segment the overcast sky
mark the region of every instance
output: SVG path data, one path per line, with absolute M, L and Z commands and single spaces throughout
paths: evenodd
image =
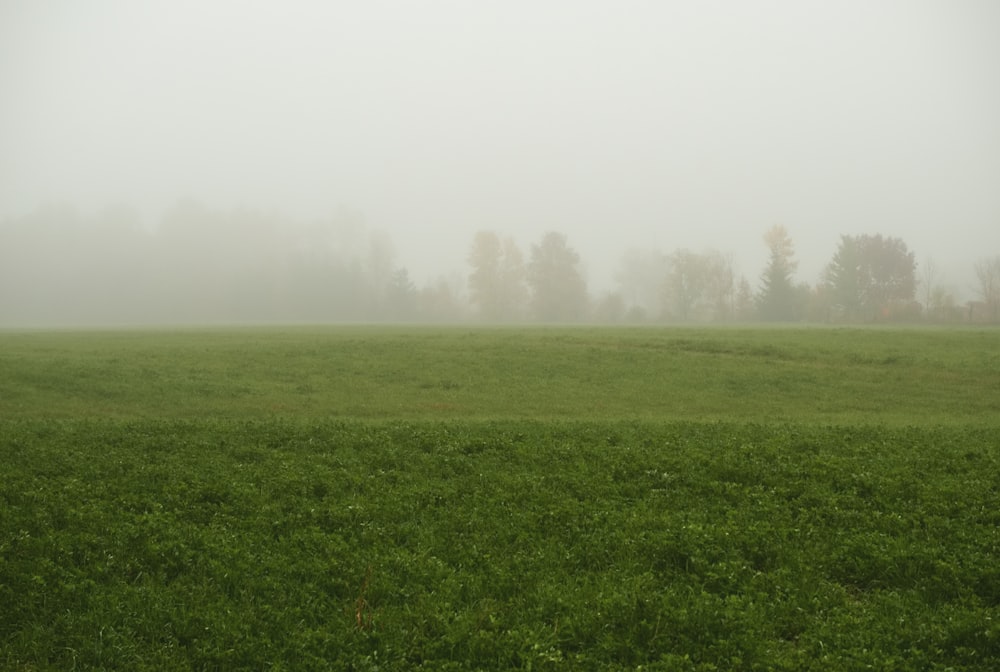
M 755 287 L 766 256 L 761 234 L 776 222 L 787 226 L 797 246 L 801 279 L 814 283 L 842 234 L 877 233 L 902 237 L 921 261 L 931 255 L 962 294 L 972 283 L 971 264 L 1000 252 L 1000 2 L 990 0 L 595 1 L 375 1 L 353 2 L 0 0 L 0 216 L 26 215 L 44 201 L 68 200 L 85 211 L 123 202 L 138 207 L 151 224 L 179 198 L 196 198 L 215 208 L 255 207 L 303 218 L 326 217 L 342 206 L 363 213 L 371 227 L 388 231 L 396 243 L 398 264 L 408 266 L 416 279 L 461 270 L 475 230 L 490 228 L 515 236 L 525 249 L 547 230 L 561 230 L 586 261 L 595 289 L 610 283 L 613 270 L 628 247 L 715 249 L 731 254 Z

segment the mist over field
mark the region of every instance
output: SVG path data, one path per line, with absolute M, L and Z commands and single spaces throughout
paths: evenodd
M 989 0 L 849 2 L 386 2 L 34 2 L 11 0 L 0 9 L 0 326 L 233 322 L 421 321 L 687 322 L 884 320 L 996 321 L 1000 295 L 1000 5 Z M 850 269 L 872 285 L 850 295 Z
M 1000 670 L 1000 443 L 1000 0 L 210 0 L 0 0 L 0 669 L 289 669 Z

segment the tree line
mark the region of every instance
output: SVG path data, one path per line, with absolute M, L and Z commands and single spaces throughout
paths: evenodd
M 527 261 L 513 240 L 487 230 L 476 234 L 468 260 L 470 301 L 477 317 L 484 321 L 595 322 L 628 323 L 661 322 L 698 323 L 763 322 L 883 322 L 887 321 L 1000 322 L 1000 255 L 975 264 L 980 299 L 961 306 L 939 282 L 931 260 L 926 261 L 923 275 L 918 278 L 916 257 L 903 240 L 878 234 L 844 235 L 816 285 L 793 280 L 797 266 L 792 238 L 783 226 L 774 226 L 762 235 L 769 255 L 756 287 L 744 276 L 738 276 L 732 258 L 714 250 L 699 253 L 683 248 L 667 254 L 651 250 L 626 252 L 616 277 L 618 288 L 596 300 L 588 295 L 578 256 L 562 233 L 548 232 L 531 248 Z M 916 295 L 921 288 L 923 302 Z
M 418 287 L 405 266 L 399 264 L 388 235 L 368 228 L 359 214 L 343 211 L 322 221 L 301 223 L 273 214 L 244 210 L 213 210 L 193 201 L 171 207 L 154 230 L 143 229 L 135 212 L 121 206 L 87 217 L 68 206 L 48 206 L 26 216 L 0 222 L 0 324 L 347 322 L 625 323 L 846 322 L 928 321 L 937 322 L 1000 322 L 1000 254 L 975 263 L 978 299 L 961 304 L 941 283 L 932 259 L 919 265 L 903 240 L 878 234 L 843 236 L 817 283 L 797 282 L 794 243 L 786 228 L 777 225 L 761 235 L 769 256 L 762 272 L 753 280 L 737 272 L 733 258 L 718 251 L 631 249 L 621 257 L 613 289 L 597 296 L 590 291 L 581 258 L 565 233 L 546 231 L 524 252 L 514 239 L 489 230 L 476 233 L 469 245 L 465 272 L 439 276 Z
M 153 230 L 143 227 L 137 213 L 121 206 L 88 217 L 66 205 L 48 206 L 23 217 L 0 222 L 0 324 L 313 323 L 426 319 L 446 322 L 464 319 L 466 312 L 461 288 L 445 277 L 418 290 L 396 261 L 392 242 L 387 234 L 369 228 L 358 214 L 346 210 L 320 221 L 296 222 L 276 214 L 247 210 L 216 210 L 192 201 L 179 203 L 167 211 Z

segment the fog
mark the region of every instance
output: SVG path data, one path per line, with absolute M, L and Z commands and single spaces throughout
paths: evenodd
M 472 239 L 484 229 L 515 240 L 526 256 L 547 231 L 561 232 L 578 255 L 592 297 L 616 290 L 626 254 L 684 249 L 721 254 L 756 289 L 769 252 L 762 237 L 774 225 L 784 226 L 794 242 L 797 282 L 817 283 L 843 235 L 879 234 L 903 239 L 920 265 L 931 259 L 938 281 L 960 301 L 976 297 L 974 264 L 1000 254 L 1000 4 L 992 0 L 576 2 L 293 2 L 176 0 L 170 2 L 5 0 L 0 6 L 0 237 L 0 324 L 204 320 L 219 312 L 210 301 L 201 309 L 158 313 L 164 301 L 124 313 L 69 292 L 131 285 L 133 308 L 172 282 L 211 285 L 197 248 L 231 270 L 251 256 L 243 289 L 225 289 L 226 319 L 253 321 L 255 296 L 286 304 L 306 286 L 307 264 L 291 250 L 334 247 L 322 283 L 355 263 L 356 280 L 387 282 L 403 268 L 414 287 L 462 300 Z M 368 312 L 330 314 L 290 309 L 267 316 L 279 320 L 374 319 Z M 208 224 L 169 240 L 166 230 L 179 211 Z M 106 281 L 97 276 L 117 251 L 130 257 Z M 80 242 L 80 223 L 101 228 L 88 245 Z M 216 241 L 223 220 L 231 227 L 224 242 Z M 169 295 L 182 302 L 198 291 Z

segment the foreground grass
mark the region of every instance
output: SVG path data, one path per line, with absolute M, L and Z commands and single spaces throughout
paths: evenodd
M 994 433 L 983 430 L 821 429 L 740 424 L 524 423 L 393 423 L 94 422 L 4 423 L 0 532 L 0 667 L 15 669 L 630 669 L 996 669 L 1000 665 L 999 462 Z
M 903 330 L 381 329 L 0 333 L 0 669 L 308 669 L 1000 670 L 1000 360 L 996 332 Z
M 765 329 L 503 329 L 338 327 L 334 328 L 88 332 L 0 332 L 0 418 L 241 418 L 280 417 L 318 419 L 623 419 L 667 420 L 914 424 L 983 424 L 1000 416 L 1000 334 L 997 330 Z

